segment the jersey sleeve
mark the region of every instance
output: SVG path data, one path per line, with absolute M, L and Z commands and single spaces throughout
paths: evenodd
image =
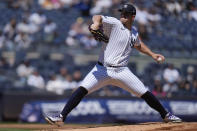
M 119 23 L 119 20 L 113 17 L 106 16 L 102 16 L 102 23 L 104 24 L 115 25 Z
M 140 37 L 139 39 L 139 35 L 137 35 L 136 41 L 134 43 L 135 46 L 140 46 L 141 42 Z
M 141 42 L 141 40 L 140 40 L 138 32 L 136 28 L 134 27 L 132 27 L 132 32 L 131 30 L 132 33 L 131 38 L 131 42 L 133 46 L 140 46 Z

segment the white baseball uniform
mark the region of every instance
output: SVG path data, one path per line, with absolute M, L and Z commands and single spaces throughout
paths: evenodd
M 139 39 L 137 30 L 136 30 L 133 26 L 131 31 L 124 27 L 124 25 L 117 19 L 113 17 L 102 16 L 102 21 L 104 34 L 106 34 L 109 38 L 109 42 L 107 43 L 103 43 L 102 49 L 99 56 L 99 60 L 98 61 L 103 64 L 103 66 L 98 64 L 95 65 L 95 66 L 88 74 L 81 83 L 80 87 L 81 86 L 87 89 L 89 93 L 91 93 L 107 85 L 114 85 L 124 89 L 134 94 L 139 97 L 144 94 L 148 90 L 144 85 L 130 70 L 127 66 L 128 62 L 129 62 L 130 52 L 131 52 L 134 45 L 140 45 L 140 39 Z

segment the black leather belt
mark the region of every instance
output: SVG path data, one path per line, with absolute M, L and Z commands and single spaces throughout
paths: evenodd
M 107 67 L 111 67 L 116 68 L 121 67 L 123 66 L 115 66 L 107 65 Z M 99 64 L 97 65 L 104 66 L 103 63 L 102 63 L 98 61 L 97 63 Z
M 103 66 L 105 66 L 100 62 L 98 60 L 97 64 L 98 62 L 98 65 Z

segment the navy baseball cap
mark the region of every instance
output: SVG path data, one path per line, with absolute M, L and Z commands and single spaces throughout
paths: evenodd
M 129 3 L 125 3 L 127 4 L 123 4 L 118 10 L 120 12 L 124 13 L 128 13 L 132 15 L 136 15 L 136 9 L 133 4 Z

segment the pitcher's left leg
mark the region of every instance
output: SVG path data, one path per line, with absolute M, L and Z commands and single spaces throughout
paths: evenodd
M 123 88 L 129 91 L 139 97 L 140 97 L 145 100 L 148 105 L 152 108 L 159 112 L 161 116 L 165 122 L 181 122 L 181 119 L 167 112 L 156 97 L 149 91 L 148 90 L 144 85 L 138 78 L 138 77 L 133 74 L 129 69 L 129 68 L 124 67 L 126 68 L 116 75 L 119 81 L 120 81 L 120 86 L 121 84 Z
M 114 74 L 113 77 L 118 81 L 117 85 L 131 93 L 139 97 L 140 97 L 148 91 L 148 90 L 144 85 L 138 78 L 138 77 L 133 74 L 129 69 L 130 68 L 125 67 L 123 68 L 122 68 L 120 72 Z

